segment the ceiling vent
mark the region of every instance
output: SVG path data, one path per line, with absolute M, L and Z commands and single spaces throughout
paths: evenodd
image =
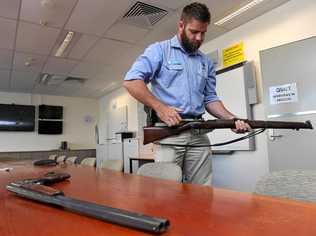
M 123 22 L 126 23 L 136 25 L 143 28 L 150 28 L 160 21 L 162 18 L 168 14 L 168 11 L 164 9 L 151 5 L 138 1 L 126 12 L 122 19 Z
M 52 85 L 56 86 L 61 85 L 67 85 L 80 86 L 84 84 L 84 82 L 88 79 L 76 77 L 70 77 L 63 75 L 57 75 L 45 73 L 42 73 L 39 82 L 39 84 L 50 86 Z

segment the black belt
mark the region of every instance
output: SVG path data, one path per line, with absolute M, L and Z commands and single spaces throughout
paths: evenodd
M 182 119 L 187 120 L 202 120 L 202 115 L 197 115 L 199 116 L 194 115 L 184 114 L 179 114 Z M 165 123 L 158 117 L 156 117 L 156 121 L 153 123 Z
M 184 114 L 180 114 L 180 117 L 183 119 L 189 119 L 198 120 L 202 119 L 202 115 L 196 115 Z

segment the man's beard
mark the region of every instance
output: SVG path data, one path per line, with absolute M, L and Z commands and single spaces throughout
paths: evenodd
M 181 40 L 182 45 L 186 52 L 191 53 L 192 53 L 198 50 L 201 45 L 201 43 L 194 43 L 190 42 L 190 41 L 185 32 L 182 32 L 182 34 L 180 34 Z

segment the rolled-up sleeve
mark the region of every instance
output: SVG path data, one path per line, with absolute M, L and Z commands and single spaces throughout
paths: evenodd
M 206 83 L 204 94 L 205 95 L 204 102 L 205 106 L 208 103 L 221 100 L 217 97 L 216 88 L 216 73 L 214 65 L 211 61 L 212 60 L 208 59 L 208 77 Z
M 150 82 L 151 79 L 156 72 L 160 69 L 162 62 L 162 53 L 161 46 L 158 44 L 160 43 L 156 43 L 151 45 L 145 50 L 143 54 L 138 57 L 130 69 L 127 73 L 124 79 L 125 80 L 142 80 L 146 83 Z

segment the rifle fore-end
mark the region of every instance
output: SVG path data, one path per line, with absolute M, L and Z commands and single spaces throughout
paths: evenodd
M 177 126 L 172 127 L 162 126 L 158 126 L 144 127 L 144 139 L 143 144 L 145 145 L 149 143 L 153 142 L 175 135 L 177 135 L 184 131 L 192 129 L 232 129 L 236 128 L 235 123 L 236 119 L 228 120 L 217 119 L 215 120 L 200 121 L 184 122 Z M 296 130 L 303 129 L 314 129 L 310 121 L 302 122 L 295 122 L 275 121 L 253 120 L 241 119 L 237 119 L 248 123 L 251 128 L 254 129 L 262 128 L 266 129 L 270 128 L 279 129 L 292 129 Z

